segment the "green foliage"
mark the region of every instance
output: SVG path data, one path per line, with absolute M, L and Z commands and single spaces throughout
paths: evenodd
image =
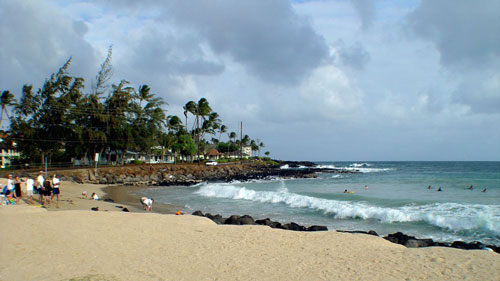
M 156 96 L 148 85 L 140 85 L 136 90 L 127 80 L 122 80 L 117 84 L 108 85 L 114 70 L 111 64 L 112 49 L 108 48 L 108 55 L 100 68 L 89 93 L 85 93 L 85 82 L 83 78 L 70 75 L 71 57 L 66 61 L 57 72 L 47 78 L 41 88 L 35 90 L 31 84 L 25 84 L 22 89 L 22 94 L 18 102 L 10 91 L 3 91 L 0 97 L 2 108 L 0 123 L 5 113 L 10 119 L 10 136 L 3 141 L 17 144 L 16 149 L 22 153 L 18 164 L 31 166 L 42 165 L 46 162 L 51 163 L 69 163 L 71 158 L 82 159 L 93 159 L 94 153 L 99 153 L 102 159 L 112 159 L 124 161 L 127 150 L 163 155 L 169 151 L 173 152 L 176 158 L 198 155 L 203 151 L 207 151 L 215 146 L 220 153 L 234 153 L 240 150 L 240 145 L 251 145 L 252 151 L 259 151 L 263 143 L 252 140 L 247 134 L 239 141 L 235 132 L 228 133 L 228 142 L 221 141 L 221 136 L 227 132 L 228 128 L 222 124 L 219 114 L 213 111 L 207 99 L 201 98 L 198 102 L 190 101 L 184 105 L 185 125 L 178 116 L 172 115 L 166 116 L 164 108 L 167 104 L 162 98 Z M 190 131 L 187 126 L 189 114 L 195 119 Z M 13 107 L 12 116 L 8 115 L 7 107 Z M 222 159 L 218 161 L 233 161 L 230 159 Z

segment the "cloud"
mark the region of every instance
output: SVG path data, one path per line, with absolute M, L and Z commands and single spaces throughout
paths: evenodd
M 439 51 L 441 55 L 441 61 L 443 65 L 451 65 L 459 63 L 471 63 L 475 64 L 482 63 L 489 60 L 493 57 L 499 58 L 500 54 L 500 32 L 496 32 L 500 29 L 500 1 L 483 1 L 479 2 L 471 1 L 465 1 L 445 0 L 441 1 L 427 0 L 423 0 L 417 8 L 409 15 L 408 20 L 409 25 L 414 32 L 420 37 L 433 43 Z
M 237 62 L 241 64 L 253 75 L 265 81 L 280 84 L 297 84 L 316 68 L 321 65 L 328 56 L 328 49 L 323 37 L 317 34 L 306 19 L 297 15 L 288 0 L 270 1 L 232 1 L 228 0 L 206 1 L 200 0 L 198 1 L 171 1 L 165 4 L 165 20 L 172 20 L 181 27 L 188 28 L 198 33 L 208 44 L 214 53 L 218 55 L 227 55 Z
M 468 76 L 464 78 L 459 86 L 454 93 L 453 98 L 453 102 L 460 104 L 467 105 L 472 113 L 484 113 L 489 114 L 496 113 L 500 113 L 500 73 L 496 72 L 486 72 L 482 71 Z
M 357 42 L 350 46 L 346 46 L 346 44 L 341 40 L 339 40 L 335 47 L 334 54 L 335 52 L 338 56 L 339 61 L 343 64 L 351 67 L 358 70 L 362 70 L 369 61 L 370 59 L 370 55 L 363 44 L 359 42 Z
M 373 23 L 375 12 L 375 10 L 374 1 L 370 0 L 350 0 L 361 19 L 362 25 L 362 29 L 366 31 Z
M 91 71 L 91 67 L 95 61 L 95 52 L 91 45 L 83 39 L 87 30 L 85 24 L 80 21 L 75 21 L 64 15 L 58 7 L 39 1 L 20 1 L 8 0 L 3 2 L 0 11 L 0 36 L 2 43 L 0 50 L 0 85 L 14 93 L 19 94 L 23 84 L 27 83 L 39 87 L 45 78 L 56 71 L 69 57 L 73 56 L 72 65 L 69 71 L 80 77 Z

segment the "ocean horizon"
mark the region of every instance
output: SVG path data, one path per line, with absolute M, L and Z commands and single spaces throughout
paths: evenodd
M 182 206 L 184 212 L 191 213 L 197 209 L 205 213 L 220 214 L 225 217 L 235 214 L 239 215 L 248 214 L 257 219 L 269 218 L 284 223 L 295 222 L 306 226 L 315 225 L 326 225 L 329 230 L 375 230 L 380 236 L 399 231 L 420 238 L 431 238 L 436 241 L 447 242 L 459 240 L 468 242 L 477 241 L 487 244 L 500 245 L 500 162 L 496 161 L 317 161 L 315 168 L 326 170 L 319 172 L 317 178 L 307 179 L 286 179 L 276 178 L 243 182 L 234 181 L 229 183 L 203 183 L 188 187 L 151 187 L 142 191 L 141 194 L 153 198 L 158 202 Z M 326 171 L 331 168 L 353 173 L 332 173 Z M 302 169 L 307 167 L 290 167 L 286 165 L 281 169 Z

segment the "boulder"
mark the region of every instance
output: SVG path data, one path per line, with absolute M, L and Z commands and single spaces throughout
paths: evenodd
M 204 217 L 206 217 L 212 220 L 213 221 L 217 224 L 224 224 L 224 218 L 220 215 L 219 214 L 213 215 L 209 213 L 208 213 L 204 215 L 206 216 Z
M 430 247 L 436 245 L 432 239 L 410 239 L 403 245 L 409 248 Z
M 413 240 L 417 239 L 413 236 L 409 236 L 400 232 L 395 232 L 397 233 L 389 234 L 383 238 L 393 243 L 404 245 L 406 244 L 409 239 Z
M 237 219 L 237 224 L 240 225 L 251 225 L 255 224 L 255 223 L 254 219 L 250 216 L 249 215 L 245 215 Z
M 257 220 L 255 222 L 256 224 L 261 225 L 271 226 L 272 222 L 269 218 L 265 218 L 267 219 Z
M 485 245 L 480 242 L 475 241 L 469 243 L 461 241 L 455 241 L 449 246 L 455 248 L 470 250 L 475 249 L 484 249 Z
M 306 231 L 306 228 L 303 226 L 297 224 L 293 222 L 290 222 L 292 223 L 282 225 L 281 228 L 286 230 L 299 231 Z
M 194 212 L 193 211 L 192 215 L 197 216 L 202 216 L 203 218 L 204 214 L 199 210 L 198 210 Z
M 238 219 L 241 217 L 237 215 L 233 215 L 231 216 L 224 221 L 224 224 L 228 224 L 237 225 L 238 223 Z
M 314 225 L 309 227 L 308 226 L 307 231 L 328 231 L 328 228 L 326 226 L 322 226 Z

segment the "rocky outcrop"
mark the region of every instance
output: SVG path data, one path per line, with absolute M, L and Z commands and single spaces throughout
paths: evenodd
M 56 174 L 64 181 L 73 181 L 79 183 L 110 184 L 137 185 L 178 186 L 184 186 L 193 185 L 205 181 L 212 181 L 227 182 L 236 180 L 241 181 L 245 181 L 257 179 L 267 179 L 275 177 L 288 178 L 311 178 L 316 177 L 316 172 L 313 168 L 293 170 L 295 169 L 280 169 L 279 166 L 272 166 L 260 161 L 249 161 L 245 163 L 239 163 L 222 164 L 215 166 L 200 165 L 191 163 L 143 165 L 134 165 L 106 167 L 99 167 L 96 172 L 95 168 L 77 169 L 53 170 L 49 171 L 49 175 Z M 36 177 L 39 170 L 33 170 L 29 171 L 25 170 L 20 172 L 21 177 L 27 176 Z
M 328 230 L 326 226 L 318 226 L 316 225 L 308 227 L 307 228 L 301 225 L 297 224 L 293 222 L 286 224 L 282 225 L 281 223 L 272 221 L 268 218 L 261 220 L 254 220 L 252 216 L 246 215 L 241 216 L 237 215 L 232 215 L 225 219 L 218 214 L 214 216 L 208 213 L 204 215 L 201 211 L 198 210 L 192 213 L 192 215 L 200 216 L 209 218 L 217 224 L 236 225 L 261 225 L 268 226 L 272 228 L 277 228 L 286 230 L 299 231 L 326 231 Z

